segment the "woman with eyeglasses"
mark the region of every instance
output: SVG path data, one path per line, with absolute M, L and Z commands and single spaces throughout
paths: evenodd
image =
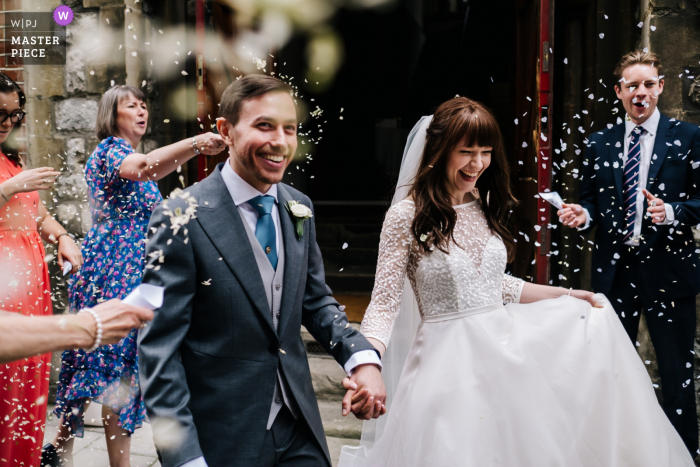
M 14 134 L 20 126 L 25 113 L 22 109 L 26 99 L 20 87 L 6 75 L 0 73 L 0 309 L 27 317 L 53 314 L 48 268 L 42 239 L 56 245 L 59 266 L 63 267 L 65 260 L 72 264 L 72 272 L 76 272 L 83 262 L 80 250 L 66 231 L 50 214 L 39 197 L 38 190 L 50 190 L 60 173 L 49 166 L 27 170 L 19 154 Z M 0 366 L 0 465 L 39 466 L 46 414 L 51 354 L 47 353 Z

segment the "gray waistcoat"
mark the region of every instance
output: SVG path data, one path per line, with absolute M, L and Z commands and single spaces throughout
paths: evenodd
M 284 244 L 283 239 L 279 242 L 277 267 L 275 271 L 254 234 L 242 214 L 242 220 L 252 248 L 266 293 L 268 304 L 270 308 L 275 329 L 277 330 L 279 323 L 284 277 Z M 294 399 L 288 396 L 290 392 L 283 376 L 278 369 L 276 382 L 267 428 L 269 430 L 282 406 L 286 405 L 294 416 L 298 418 L 299 410 Z

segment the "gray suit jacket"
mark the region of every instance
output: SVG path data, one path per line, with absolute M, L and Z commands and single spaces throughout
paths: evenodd
M 300 334 L 301 323 L 340 364 L 344 365 L 354 352 L 375 349 L 365 338 L 351 327 L 327 286 L 313 218 L 306 220 L 303 237 L 297 238 L 294 220 L 282 205 L 291 199 L 313 208 L 309 198 L 289 186 L 278 184 L 278 193 L 285 259 L 280 322 L 276 331 L 256 260 L 241 218 L 217 168 L 208 178 L 183 192 L 197 202 L 196 216 L 176 232 L 171 227 L 172 220 L 185 214 L 190 203 L 183 197 L 171 197 L 155 210 L 150 220 L 147 263 L 142 282 L 165 286 L 164 305 L 155 312 L 155 318 L 139 335 L 139 362 L 142 394 L 153 425 L 162 466 L 173 467 L 203 455 L 210 467 L 254 465 L 259 455 L 265 433 L 278 370 L 282 373 L 304 418 L 328 456 L 324 432 L 313 388 L 305 349 Z M 182 441 L 166 449 L 169 439 L 158 439 L 158 431 L 174 420 L 182 427 Z

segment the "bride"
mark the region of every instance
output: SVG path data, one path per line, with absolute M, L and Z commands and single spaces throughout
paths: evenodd
M 565 467 L 657 467 L 694 466 L 691 456 L 659 405 L 646 370 L 606 297 L 589 292 L 531 284 L 503 273 L 514 242 L 503 221 L 513 199 L 500 131 L 492 114 L 479 103 L 460 97 L 441 104 L 432 118 L 424 116 L 409 136 L 396 196 L 383 224 L 374 292 L 360 329 L 382 354 L 385 365 L 383 373 L 390 394 L 387 417 L 366 423 L 360 448 L 343 447 L 339 467 L 458 467 Z M 360 389 L 348 393 L 355 411 L 365 403 Z M 414 326 L 413 302 L 418 306 L 420 324 Z M 411 342 L 407 357 L 400 354 L 407 342 Z

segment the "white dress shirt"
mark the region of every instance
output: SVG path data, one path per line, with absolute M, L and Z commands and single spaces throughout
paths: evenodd
M 644 211 L 644 203 L 645 197 L 642 190 L 646 189 L 650 164 L 660 119 L 660 113 L 657 107 L 651 116 L 643 123 L 639 125 L 647 131 L 640 136 L 640 159 L 638 179 L 638 189 L 636 203 L 636 212 L 633 230 L 633 235 L 624 244 L 631 246 L 639 246 L 638 236 L 640 236 L 643 216 L 649 214 Z M 627 117 L 625 120 L 625 129 L 623 155 L 621 163 L 623 168 L 627 160 L 633 130 L 638 126 Z M 673 223 L 675 216 L 672 205 L 665 203 L 666 219 L 659 225 L 667 225 Z M 588 228 L 591 219 L 588 210 L 584 209 L 586 220 L 584 226 L 580 227 L 579 230 Z M 613 163 L 616 161 L 613 156 Z M 615 153 L 614 148 L 611 152 Z
M 276 243 L 277 251 L 282 240 L 278 204 L 277 185 L 273 184 L 267 193 L 262 193 L 242 179 L 231 167 L 229 158 L 224 165 L 221 171 L 222 178 L 239 212 L 250 227 L 252 231 L 256 231 L 258 212 L 246 202 L 258 196 L 265 195 L 273 196 L 275 200 L 271 214 L 276 230 Z M 346 363 L 344 369 L 349 377 L 357 366 L 365 364 L 374 364 L 381 368 L 382 364 L 375 351 L 367 350 L 354 353 Z M 198 457 L 181 465 L 180 467 L 208 467 L 204 457 Z
M 257 222 L 259 217 L 258 212 L 247 202 L 258 196 L 266 195 L 274 197 L 275 201 L 273 205 L 271 214 L 276 232 L 276 250 L 279 251 L 280 241 L 282 241 L 279 215 L 277 189 L 277 185 L 273 184 L 270 188 L 267 193 L 262 193 L 242 179 L 231 167 L 228 159 L 221 171 L 222 178 L 233 200 L 235 205 L 239 208 L 239 212 L 250 228 L 252 232 L 256 232 Z

